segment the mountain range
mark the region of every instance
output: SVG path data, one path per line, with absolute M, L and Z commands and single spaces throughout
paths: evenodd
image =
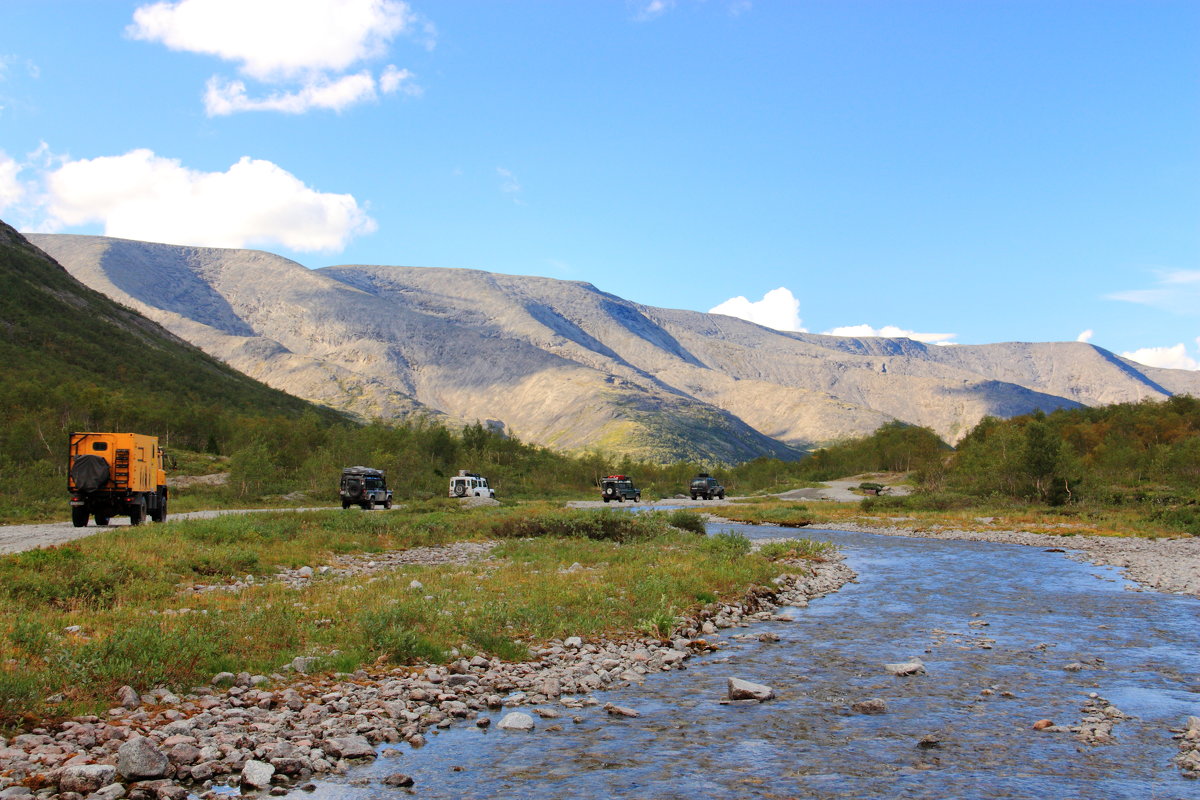
M 1200 395 L 1200 373 L 1143 366 L 1086 342 L 933 346 L 907 339 L 841 337 L 779 331 L 727 316 L 644 306 L 580 282 L 490 273 L 471 269 L 357 265 L 313 268 L 258 250 L 189 247 L 81 235 L 27 234 L 27 238 L 88 286 L 152 319 L 171 332 L 251 377 L 302 398 L 369 419 L 430 415 L 454 424 L 479 421 L 530 442 L 569 452 L 593 448 L 652 459 L 736 462 L 763 455 L 788 458 L 827 442 L 867 434 L 892 419 L 928 427 L 952 444 L 986 415 L 1006 417 L 1033 411 L 1163 398 L 1180 393 Z

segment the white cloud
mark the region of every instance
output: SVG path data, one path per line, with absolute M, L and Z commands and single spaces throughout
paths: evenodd
M 514 202 L 518 204 L 524 204 L 520 197 L 522 190 L 522 186 L 512 171 L 503 167 L 497 167 L 496 172 L 502 178 L 501 191 L 512 196 Z
M 951 340 L 958 335 L 953 333 L 924 333 L 903 329 L 897 326 L 887 325 L 877 329 L 866 324 L 837 327 L 823 333 L 827 335 L 856 337 L 906 338 L 921 342 L 941 345 L 954 344 Z
M 380 90 L 385 94 L 390 94 L 398 92 L 411 96 L 419 96 L 423 90 L 413 82 L 414 75 L 409 70 L 398 68 L 394 65 L 388 65 L 380 76 L 379 81 Z
M 1085 343 L 1090 341 L 1094 335 L 1094 331 L 1091 329 L 1086 329 L 1080 333 L 1077 337 L 1076 341 Z
M 0 150 L 0 214 L 4 213 L 10 208 L 15 208 L 24 198 L 26 194 L 25 188 L 18 176 L 22 168 L 18 162 L 8 156 Z
M 242 72 L 260 80 L 269 81 L 302 77 L 315 72 L 341 72 L 361 61 L 383 55 L 392 39 L 416 21 L 407 4 L 396 0 L 182 0 L 143 5 L 134 11 L 134 22 L 126 30 L 132 38 L 159 42 L 174 50 L 205 54 L 240 63 Z
M 778 330 L 786 331 L 805 332 L 799 313 L 800 302 L 789 289 L 781 287 L 766 292 L 760 301 L 753 302 L 742 296 L 733 297 L 710 309 L 708 313 L 722 314 L 742 319 Z
M 1120 353 L 1123 357 L 1147 366 L 1173 369 L 1200 370 L 1200 362 L 1189 356 L 1183 343 L 1179 343 L 1173 346 L 1140 348 L 1134 351 Z M 1200 345 L 1200 337 L 1197 337 L 1197 344 Z
M 423 37 L 432 48 L 435 29 L 399 0 L 165 0 L 137 7 L 126 34 L 135 39 L 161 43 L 173 50 L 211 55 L 238 65 L 239 73 L 255 81 L 288 87 L 257 99 L 250 96 L 244 81 L 212 76 L 204 98 L 210 116 L 246 111 L 275 111 L 298 114 L 313 109 L 342 110 L 350 105 L 376 99 L 379 93 L 420 94 L 411 73 L 389 64 L 376 79 L 368 69 L 346 74 L 357 65 L 386 55 L 393 39 L 401 33 Z
M 52 230 L 98 222 L 103 223 L 105 235 L 167 243 L 227 247 L 280 245 L 298 251 L 338 251 L 357 235 L 371 232 L 377 226 L 351 195 L 318 192 L 272 162 L 244 157 L 224 172 L 202 172 L 185 168 L 178 160 L 161 157 L 146 149 L 138 149 L 123 155 L 68 161 L 45 176 L 47 222 L 42 226 Z
M 1200 270 L 1159 270 L 1155 273 L 1157 277 L 1157 286 L 1153 288 L 1122 291 L 1107 295 L 1108 299 L 1136 303 L 1179 314 L 1192 315 L 1200 313 Z
M 635 18 L 640 21 L 646 21 L 654 19 L 666 13 L 675 7 L 676 3 L 675 0 L 651 0 L 638 3 Z
M 325 109 L 339 111 L 377 96 L 375 80 L 368 72 L 345 76 L 331 83 L 322 79 L 305 86 L 296 92 L 275 93 L 261 99 L 253 99 L 247 96 L 245 82 L 238 80 L 224 82 L 215 76 L 208 81 L 205 96 L 206 113 L 210 116 L 222 116 L 244 111 L 255 111 L 266 110 L 297 114 L 313 109 Z

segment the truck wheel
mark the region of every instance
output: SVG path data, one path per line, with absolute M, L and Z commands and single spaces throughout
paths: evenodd
M 351 505 L 350 501 L 344 500 L 342 502 L 342 507 L 344 510 L 349 508 Z
M 151 520 L 156 523 L 161 523 L 166 521 L 166 500 L 165 496 L 160 495 L 157 497 L 158 503 L 157 507 L 149 511 L 149 515 Z
M 634 500 L 635 502 L 639 502 L 641 501 L 641 497 L 640 493 L 636 494 Z
M 466 493 L 466 489 L 465 485 L 461 484 L 457 484 L 454 488 L 454 495 L 460 497 L 464 497 Z
M 607 504 L 611 500 L 607 497 L 603 497 L 603 502 Z
M 135 526 L 143 523 L 146 515 L 146 510 L 144 504 L 139 503 L 132 506 L 130 512 L 130 524 Z
M 83 527 L 87 526 L 89 515 L 87 508 L 84 506 L 74 506 L 72 509 L 72 522 L 74 527 Z M 98 519 L 96 524 L 100 524 Z
M 374 510 L 374 501 L 368 498 L 362 505 L 363 510 Z
M 109 518 L 106 516 L 102 516 L 98 514 L 95 517 L 95 522 L 97 526 L 107 526 L 109 522 Z
M 725 499 L 725 495 L 724 491 L 722 491 L 718 493 L 718 497 L 721 501 Z
M 389 498 L 383 502 L 383 508 L 389 510 L 392 508 L 392 500 L 393 499 Z
M 623 494 L 617 496 L 617 500 L 622 503 L 623 503 L 625 498 Z

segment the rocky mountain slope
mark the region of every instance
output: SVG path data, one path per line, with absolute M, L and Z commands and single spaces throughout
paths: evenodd
M 212 408 L 261 418 L 312 413 L 331 421 L 344 419 L 344 415 L 312 404 L 252 379 L 207 354 L 143 316 L 84 285 L 8 225 L 0 221 L 0 361 L 5 365 L 0 387 L 0 459 L 30 460 L 47 455 L 62 459 L 69 425 L 110 425 L 158 430 L 163 421 L 177 442 L 186 439 L 192 423 L 213 417 Z M 197 433 L 200 448 L 216 431 L 209 429 Z
M 1200 373 L 1147 368 L 1084 342 L 933 347 L 906 339 L 852 338 L 778 332 L 733 317 L 642 306 L 583 283 L 455 269 L 343 265 L 314 270 L 266 252 L 173 246 L 89 236 L 29 235 L 82 282 L 142 312 L 171 331 L 255 378 L 298 396 L 371 418 L 424 413 L 500 426 L 525 440 L 568 451 L 592 447 L 650 457 L 735 461 L 762 455 L 785 455 L 839 438 L 867 433 L 892 419 L 928 426 L 953 443 L 986 414 L 1006 416 L 1042 409 L 1167 397 L 1174 393 L 1200 394 Z

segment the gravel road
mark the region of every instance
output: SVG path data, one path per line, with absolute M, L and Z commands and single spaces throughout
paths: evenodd
M 115 527 L 125 527 L 129 525 L 128 518 L 113 518 L 108 526 L 97 526 L 90 523 L 87 527 L 77 528 L 69 521 L 46 523 L 0 526 L 0 554 L 16 552 L 61 544 Z M 260 513 L 267 511 L 286 511 L 295 512 L 321 510 L 317 508 L 298 508 L 294 509 L 244 509 L 212 510 L 170 514 L 170 520 L 191 519 L 206 519 L 228 514 Z

